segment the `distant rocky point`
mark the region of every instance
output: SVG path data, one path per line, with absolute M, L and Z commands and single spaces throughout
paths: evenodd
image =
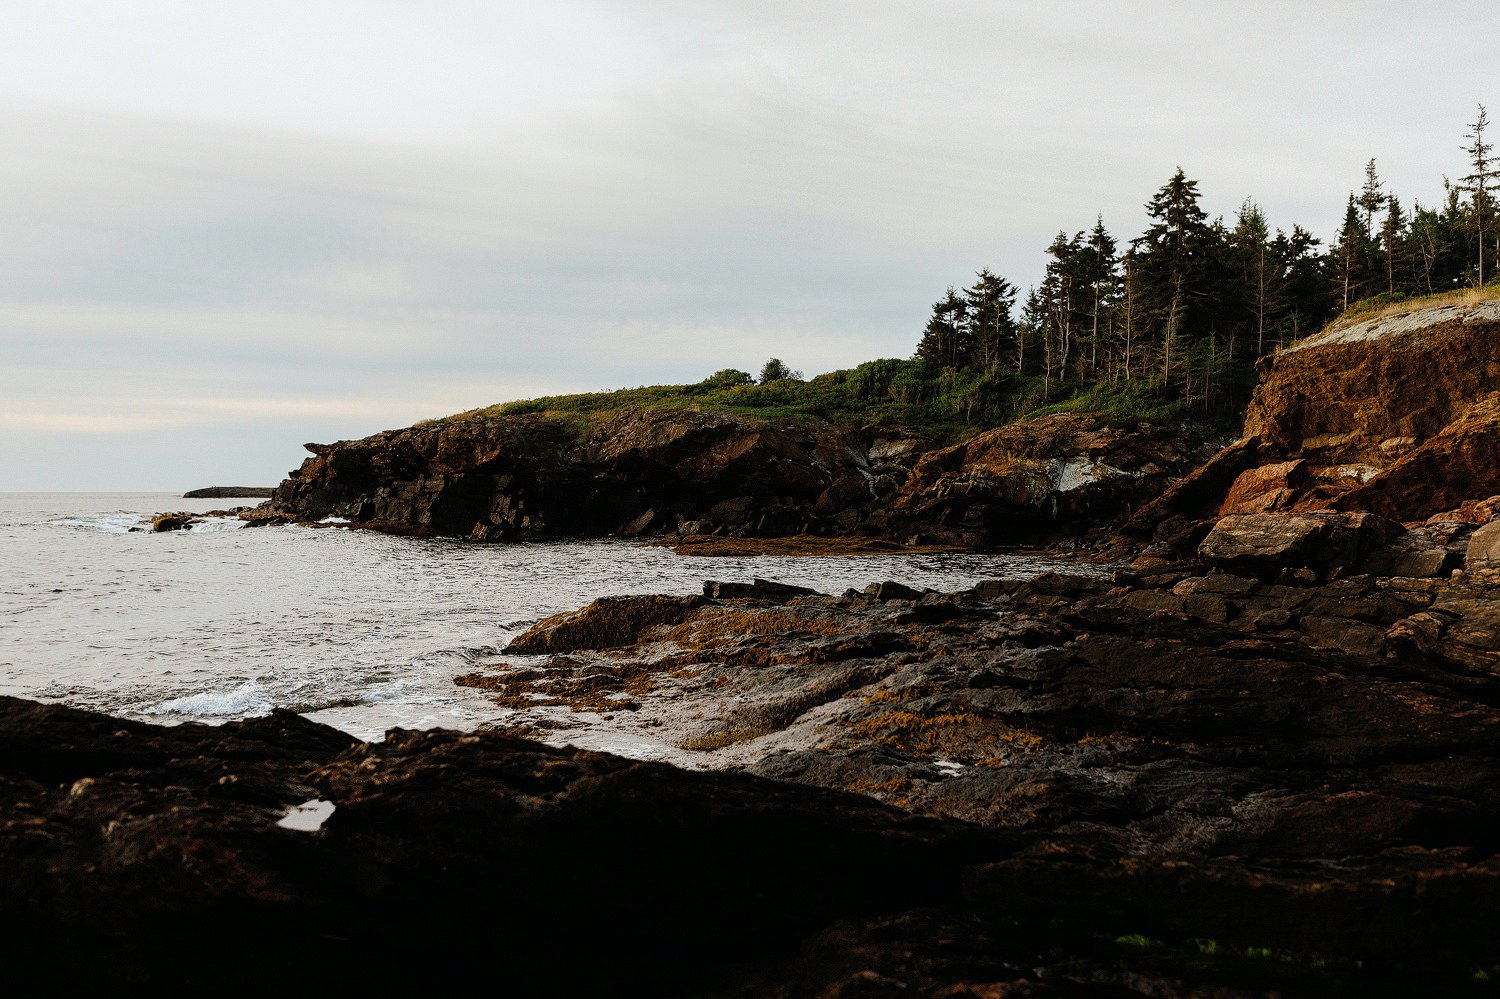
M 274 487 L 215 486 L 192 490 L 184 493 L 182 498 L 270 498 L 274 491 Z

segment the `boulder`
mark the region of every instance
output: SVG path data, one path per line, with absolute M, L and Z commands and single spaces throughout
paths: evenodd
M 1267 512 L 1289 508 L 1297 498 L 1302 488 L 1308 484 L 1310 477 L 1306 460 L 1296 459 L 1291 461 L 1263 465 L 1243 472 L 1235 479 L 1218 511 L 1221 517 L 1233 514 Z
M 1500 565 L 1500 521 L 1492 521 L 1476 529 L 1469 539 L 1464 560 L 1465 568 L 1470 571 Z
M 168 532 L 182 530 L 202 521 L 200 516 L 190 512 L 167 512 L 154 515 L 151 520 L 151 531 L 156 532 Z
M 534 655 L 582 650 L 598 650 L 630 645 L 640 640 L 643 633 L 654 627 L 680 623 L 707 600 L 702 596 L 629 596 L 600 598 L 579 610 L 551 616 L 534 625 L 508 645 L 505 651 L 512 654 Z
M 1304 514 L 1259 513 L 1233 515 L 1220 519 L 1200 545 L 1197 553 L 1208 563 L 1226 572 L 1273 577 L 1285 569 L 1309 568 L 1323 573 L 1336 568 L 1352 569 L 1363 555 L 1386 545 L 1403 532 L 1401 526 L 1369 514 L 1308 513 Z

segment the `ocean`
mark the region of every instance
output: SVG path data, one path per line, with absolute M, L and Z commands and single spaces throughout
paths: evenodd
M 1027 556 L 950 554 L 840 557 L 686 557 L 631 541 L 597 540 L 488 545 L 459 540 L 402 538 L 335 527 L 242 527 L 237 519 L 212 519 L 184 532 L 149 533 L 150 514 L 170 510 L 208 511 L 254 500 L 185 500 L 173 493 L 0 493 L 0 693 L 56 702 L 157 722 L 220 722 L 286 708 L 371 740 L 393 726 L 470 728 L 507 715 L 477 691 L 453 684 L 454 677 L 498 658 L 509 640 L 542 616 L 576 608 L 602 595 L 698 592 L 704 579 L 747 580 L 759 576 L 834 593 L 886 579 L 945 590 L 965 588 L 979 579 L 1032 574 L 1057 563 Z

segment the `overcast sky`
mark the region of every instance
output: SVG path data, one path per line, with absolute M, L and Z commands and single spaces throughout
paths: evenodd
M 1123 239 L 1140 231 L 1143 204 L 1179 164 L 1200 181 L 1209 211 L 1227 215 L 1253 195 L 1277 226 L 1299 222 L 1327 237 L 1370 156 L 1398 195 L 1433 202 L 1464 165 L 1459 146 L 1478 101 L 1500 103 L 1493 39 L 1500 35 L 1500 3 L 1480 2 L 842 2 L 273 0 L 4 0 L 0 51 L 0 490 L 179 489 L 211 484 L 273 484 L 302 459 L 301 443 L 348 437 L 529 395 L 698 379 L 726 365 L 752 370 L 773 354 L 810 375 L 880 356 L 909 356 L 932 301 L 985 265 L 1025 286 L 1037 280 L 1051 235 L 1089 227 L 1097 214 Z

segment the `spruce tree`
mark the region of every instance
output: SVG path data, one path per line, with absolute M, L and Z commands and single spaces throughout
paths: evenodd
M 950 286 L 943 299 L 933 305 L 931 315 L 917 348 L 916 356 L 949 367 L 966 366 L 972 362 L 972 344 L 969 339 L 970 330 L 967 321 L 967 304 L 954 287 Z
M 1091 372 L 1098 371 L 1098 354 L 1102 333 L 1106 326 L 1105 314 L 1117 293 L 1118 275 L 1117 244 L 1104 225 L 1102 216 L 1097 216 L 1095 226 L 1079 249 L 1081 268 L 1081 278 L 1090 291 L 1090 359 L 1089 363 Z
M 1334 268 L 1333 277 L 1343 309 L 1347 310 L 1351 303 L 1364 296 L 1370 277 L 1368 263 L 1371 257 L 1371 236 L 1360 213 L 1360 207 L 1354 195 L 1350 194 L 1347 204 L 1344 222 L 1340 229 L 1337 243 L 1332 249 Z
M 1384 254 L 1388 294 L 1406 293 L 1409 287 L 1410 273 L 1410 260 L 1408 254 L 1408 242 L 1406 238 L 1406 224 L 1399 201 L 1395 196 L 1391 194 L 1386 201 L 1386 211 L 1381 230 L 1381 243 Z
M 1009 281 L 983 268 L 978 272 L 975 284 L 963 292 L 965 329 L 962 338 L 969 347 L 969 363 L 992 374 L 1015 349 L 1016 326 L 1012 313 L 1017 290 Z
M 1152 225 L 1131 244 L 1132 268 L 1139 282 L 1143 319 L 1154 330 L 1161 345 L 1162 381 L 1171 380 L 1175 350 L 1179 342 L 1192 342 L 1205 336 L 1210 326 L 1214 255 L 1217 239 L 1201 207 L 1197 181 L 1188 180 L 1181 167 L 1145 206 Z
M 1491 155 L 1493 145 L 1484 141 L 1484 133 L 1487 126 L 1486 108 L 1480 104 L 1476 121 L 1470 125 L 1469 136 L 1472 142 L 1463 149 L 1469 155 L 1471 173 L 1461 179 L 1459 188 L 1469 194 L 1473 223 L 1477 238 L 1477 284 L 1483 286 L 1486 280 L 1485 244 L 1488 238 L 1491 215 L 1491 192 L 1500 182 L 1500 165 Z
M 1263 355 L 1266 336 L 1272 322 L 1278 292 L 1279 278 L 1277 263 L 1271 251 L 1269 228 L 1263 212 L 1253 200 L 1247 198 L 1238 212 L 1235 226 L 1230 235 L 1230 251 L 1238 286 L 1238 303 L 1245 320 L 1243 324 L 1255 336 L 1255 356 Z
M 1365 227 L 1367 231 L 1374 231 L 1374 214 L 1384 206 L 1385 197 L 1381 192 L 1383 185 L 1378 178 L 1375 159 L 1371 158 L 1366 165 L 1364 185 L 1356 203 L 1365 214 Z

